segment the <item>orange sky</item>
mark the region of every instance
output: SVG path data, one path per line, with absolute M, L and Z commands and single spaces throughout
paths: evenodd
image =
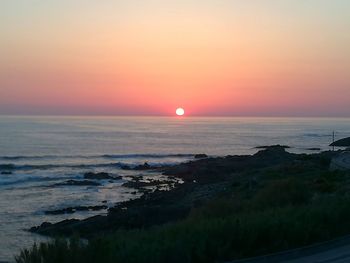
M 81 1 L 4 1 L 0 2 L 0 15 L 3 21 L 0 25 L 0 114 L 108 114 L 173 115 L 176 107 L 182 106 L 189 115 L 310 116 L 350 116 L 350 33 L 350 1 L 335 0 L 281 1 L 272 0 L 260 1 L 197 0 L 180 1 Z

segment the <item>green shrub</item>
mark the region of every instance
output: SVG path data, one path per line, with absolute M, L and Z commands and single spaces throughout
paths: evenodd
M 305 183 L 299 181 L 294 179 L 283 179 L 272 181 L 266 186 L 259 191 L 254 197 L 252 201 L 255 207 L 260 208 L 276 207 L 280 207 L 288 205 L 297 205 L 304 204 L 308 202 L 311 196 L 311 192 Z
M 201 207 L 193 208 L 190 214 L 190 217 L 196 218 L 201 217 L 225 217 L 234 214 L 240 213 L 244 210 L 248 208 L 249 205 L 248 205 L 247 201 L 243 200 L 239 197 L 220 197 L 222 198 L 217 198 L 208 202 L 202 206 Z

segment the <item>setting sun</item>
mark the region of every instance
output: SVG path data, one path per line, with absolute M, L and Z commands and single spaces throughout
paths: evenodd
M 183 108 L 177 108 L 176 111 L 176 115 L 181 116 L 183 116 L 185 112 Z
M 89 1 L 85 0 L 0 0 L 0 262 L 43 263 L 104 263 L 132 261 L 139 263 L 175 261 L 180 262 L 327 262 L 331 263 L 350 262 L 350 198 L 347 194 L 350 184 L 350 0 L 126 0 Z M 52 234 L 60 236 L 59 242 L 51 241 Z M 99 241 L 86 242 L 85 235 Z M 75 234 L 74 244 L 68 239 Z

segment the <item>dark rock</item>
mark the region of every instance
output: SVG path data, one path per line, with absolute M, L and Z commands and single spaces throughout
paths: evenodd
M 350 137 L 349 137 L 342 139 L 338 140 L 331 144 L 330 145 L 330 146 L 345 147 L 349 147 L 350 145 Z
M 102 203 L 107 203 L 107 200 L 103 200 Z
M 43 227 L 47 227 L 52 225 L 52 223 L 48 222 L 44 222 L 39 226 Z
M 277 161 L 287 161 L 294 157 L 293 156 L 293 155 L 289 153 L 285 150 L 287 146 L 274 145 L 276 146 L 271 146 L 254 154 L 252 160 L 253 160 L 257 163 L 264 162 L 271 164 L 275 163 Z
M 64 221 L 45 228 L 40 228 L 35 232 L 48 235 L 69 235 L 76 233 L 83 237 L 93 237 L 101 233 L 106 233 L 123 228 L 127 229 L 134 228 L 144 228 L 171 222 L 185 218 L 196 205 L 207 202 L 218 195 L 226 187 L 231 187 L 233 176 L 264 168 L 287 164 L 294 160 L 300 155 L 288 153 L 283 146 L 276 146 L 266 148 L 253 155 L 240 156 L 212 157 L 187 162 L 172 166 L 162 167 L 158 170 L 164 174 L 179 178 L 184 182 L 179 184 L 171 180 L 171 184 L 177 185 L 169 191 L 155 191 L 143 192 L 144 187 L 154 184 L 154 186 L 170 183 L 157 180 L 148 183 L 135 179 L 127 184 L 131 187 L 140 186 L 138 193 L 144 193 L 140 198 L 117 204 L 115 207 L 109 208 L 107 216 L 92 217 L 87 219 L 69 222 Z M 246 182 L 252 187 L 259 182 L 253 179 Z M 241 188 L 246 184 L 242 181 Z
M 257 149 L 268 149 L 279 148 L 288 149 L 292 147 L 285 145 L 281 145 L 277 144 L 279 145 L 264 146 L 258 146 L 254 148 Z
M 252 156 L 247 155 L 245 156 L 233 156 L 199 159 L 197 160 L 179 164 L 172 167 L 168 167 L 161 169 L 164 175 L 177 176 L 187 183 L 195 181 L 199 184 L 201 184 L 215 181 L 226 180 L 234 173 L 240 172 L 251 169 L 259 169 L 268 166 L 281 164 L 289 161 L 296 157 L 295 155 L 286 151 L 284 146 L 274 145 L 276 146 L 270 146 L 258 152 Z
M 96 211 L 106 209 L 109 207 L 105 205 L 98 205 L 96 206 L 82 206 L 70 207 L 62 209 L 55 210 L 45 211 L 45 214 L 53 215 L 64 214 L 69 214 L 73 213 L 77 211 Z
M 316 148 L 306 148 L 306 150 L 315 151 L 319 151 L 322 149 L 320 148 L 314 147 Z
M 38 231 L 40 228 L 47 228 L 53 225 L 51 224 L 53 223 L 48 222 L 44 222 L 39 226 L 31 227 L 29 230 L 29 231 L 34 232 Z
M 123 164 L 119 164 L 119 167 L 123 170 L 132 170 L 132 169 L 129 165 Z
M 117 204 L 115 207 L 108 209 L 108 214 L 105 216 L 96 216 L 81 220 L 67 220 L 43 227 L 33 227 L 30 231 L 40 234 L 52 236 L 72 235 L 73 233 L 77 233 L 82 237 L 90 238 L 91 237 L 95 237 L 97 233 L 109 233 L 121 228 L 127 229 L 134 228 L 144 228 L 152 226 L 175 221 L 184 218 L 189 212 L 192 206 L 188 205 L 179 205 L 179 196 L 184 196 L 187 191 L 187 186 L 186 189 L 179 189 L 181 192 L 172 192 L 156 191 L 153 193 L 145 193 L 140 199 L 136 199 Z
M 140 187 L 155 186 L 167 184 L 172 183 L 168 181 L 166 181 L 153 180 L 149 182 L 133 181 L 129 181 L 123 184 L 122 186 L 132 188 L 139 189 Z
M 139 165 L 134 168 L 134 170 L 145 170 L 152 169 L 152 168 L 146 161 L 143 165 Z
M 13 173 L 10 171 L 2 171 L 1 174 L 5 175 L 9 175 Z
M 135 167 L 124 164 L 119 164 L 119 167 L 124 170 L 134 170 L 138 171 L 143 170 L 148 170 L 164 168 L 169 166 L 170 165 L 160 166 L 152 166 L 146 162 L 143 164 L 142 164 L 135 166 Z
M 84 174 L 84 179 L 94 179 L 98 180 L 109 179 L 111 180 L 116 179 L 120 179 L 120 177 L 113 177 L 108 174 L 109 173 L 103 172 L 96 173 L 90 172 Z
M 60 183 L 54 184 L 54 186 L 99 186 L 102 184 L 93 181 L 85 180 L 70 180 Z
M 67 208 L 56 210 L 45 211 L 44 213 L 48 215 L 53 215 L 66 214 L 70 214 L 75 212 L 76 211 L 75 208 L 71 207 L 70 207 L 68 208 Z
M 148 170 L 153 168 L 146 162 L 143 164 L 141 164 L 134 167 L 128 165 L 122 164 L 120 166 L 121 169 L 126 170 Z
M 15 169 L 15 166 L 12 164 L 0 164 L 0 170 L 11 170 Z
M 47 222 L 42 223 L 40 226 L 33 227 L 28 230 L 31 232 L 33 232 L 41 234 L 51 235 L 66 234 L 70 233 L 69 230 L 65 229 L 65 227 L 68 227 L 71 231 L 70 226 L 72 224 L 74 224 L 80 222 L 80 220 L 76 219 L 67 219 L 54 224 Z
M 209 157 L 205 154 L 197 154 L 193 156 L 195 157 L 193 158 L 198 159 L 206 158 Z
M 137 182 L 143 179 L 143 177 L 139 175 L 132 175 L 127 177 L 132 179 L 130 180 Z

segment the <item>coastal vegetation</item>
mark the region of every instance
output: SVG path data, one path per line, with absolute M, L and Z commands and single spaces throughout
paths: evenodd
M 16 263 L 102 262 L 222 262 L 291 249 L 350 234 L 350 171 L 329 171 L 329 165 L 332 157 L 338 153 L 330 152 L 309 155 L 303 154 L 291 154 L 285 151 L 285 147 L 267 147 L 253 156 L 232 156 L 202 159 L 161 170 L 166 174 L 180 177 L 185 183 L 170 191 L 146 194 L 144 198 L 123 205 L 127 208 L 123 217 L 118 215 L 122 212 L 118 208 L 110 211 L 109 215 L 98 220 L 74 221 L 56 225 L 45 225 L 35 228 L 35 232 L 57 237 L 53 242 L 37 244 L 31 248 L 23 250 L 16 258 Z M 154 212 L 153 216 L 144 211 L 148 208 Z M 165 216 L 171 210 L 171 218 Z M 78 237 L 89 238 L 86 242 Z M 132 225 L 125 223 L 131 221 L 136 222 Z M 146 206 L 145 210 L 139 208 Z M 68 234 L 71 238 L 66 240 Z

